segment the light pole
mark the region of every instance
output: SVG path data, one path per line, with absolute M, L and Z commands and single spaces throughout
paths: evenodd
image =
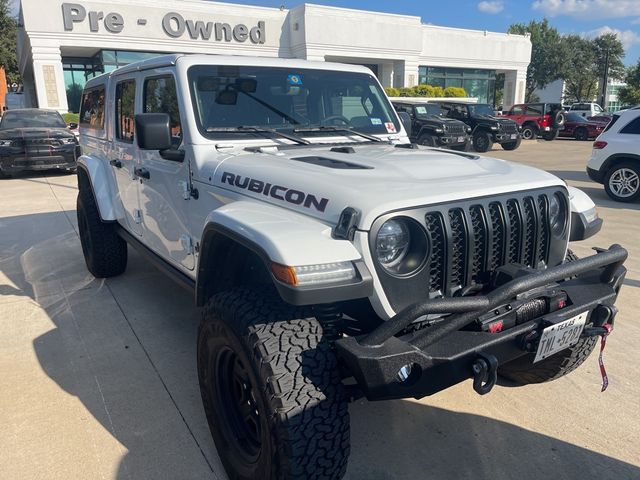
M 607 48 L 605 56 L 605 61 L 604 72 L 602 80 L 600 106 L 605 110 L 607 110 L 608 104 L 608 97 L 607 93 L 608 89 L 608 82 L 609 60 L 610 50 L 611 49 Z

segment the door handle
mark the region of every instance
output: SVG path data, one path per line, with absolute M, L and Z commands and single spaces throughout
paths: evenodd
M 119 169 L 122 168 L 122 163 L 120 160 L 114 159 L 109 161 L 110 165 Z
M 134 174 L 138 177 L 146 179 L 148 179 L 150 178 L 150 174 L 148 170 L 144 168 L 135 168 L 134 170 Z

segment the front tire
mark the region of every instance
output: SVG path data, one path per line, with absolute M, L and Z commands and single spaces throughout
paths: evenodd
M 504 143 L 502 144 L 501 145 L 503 149 L 509 151 L 516 150 L 521 145 L 522 139 L 518 138 L 516 141 Z
M 287 305 L 273 294 L 244 290 L 214 294 L 205 307 L 198 335 L 197 358 L 201 395 L 210 430 L 227 473 L 232 480 L 339 479 L 345 475 L 349 453 L 349 420 L 347 400 L 331 344 L 323 335 L 322 327 L 307 308 Z
M 558 138 L 559 136 L 559 130 L 551 130 L 553 131 L 545 132 L 542 136 L 542 138 L 546 141 L 552 141 Z
M 533 126 L 529 125 L 524 125 L 521 134 L 523 140 L 534 140 L 537 136 L 538 132 L 537 131 Z
M 480 130 L 473 134 L 473 146 L 475 151 L 478 152 L 483 153 L 491 150 L 493 146 L 493 142 L 492 135 L 488 132 Z
M 640 168 L 637 164 L 630 162 L 623 162 L 612 167 L 606 174 L 604 184 L 605 190 L 611 199 L 616 201 L 628 203 L 637 200 L 640 196 Z
M 597 336 L 581 338 L 574 346 L 568 348 L 534 364 L 535 353 L 530 353 L 498 367 L 498 374 L 509 381 L 505 386 L 523 386 L 529 384 L 543 383 L 557 379 L 571 372 L 580 366 L 588 357 L 596 346 L 598 340 Z M 572 250 L 568 250 L 564 263 L 574 262 L 579 258 Z
M 106 223 L 101 220 L 97 206 L 85 175 L 79 176 L 79 193 L 77 199 L 77 217 L 81 244 L 87 268 L 92 275 L 97 278 L 106 278 L 116 276 L 124 272 L 127 264 L 127 243 L 117 235 L 115 223 Z
M 418 142 L 421 145 L 431 147 L 436 147 L 436 139 L 432 135 L 424 134 L 419 137 Z
M 576 129 L 574 133 L 574 137 L 576 140 L 583 141 L 587 141 L 589 137 L 587 129 L 585 128 L 579 127 L 581 128 Z

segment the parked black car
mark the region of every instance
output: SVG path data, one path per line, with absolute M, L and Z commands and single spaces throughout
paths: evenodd
M 62 169 L 69 171 L 75 171 L 77 158 L 80 154 L 80 148 L 77 138 L 70 130 L 59 113 L 55 111 L 39 109 L 18 109 L 5 111 L 0 120 L 0 177 L 16 172 L 26 170 Z
M 521 142 L 520 127 L 512 120 L 496 117 L 493 110 L 490 105 L 464 102 L 437 102 L 446 117 L 462 121 L 472 128 L 472 141 L 474 150 L 478 152 L 485 152 L 491 150 L 494 143 L 500 143 L 503 149 L 508 150 L 515 150 L 520 146 Z
M 427 146 L 444 147 L 463 151 L 467 151 L 471 149 L 471 128 L 460 121 L 444 117 L 439 106 L 433 103 L 402 101 L 393 101 L 392 103 L 395 109 L 399 112 L 407 112 L 411 118 L 412 124 L 410 135 L 410 141 Z

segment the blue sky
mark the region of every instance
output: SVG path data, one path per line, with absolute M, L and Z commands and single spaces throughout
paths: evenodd
M 343 0 L 321 0 L 307 2 L 350 8 L 420 16 L 423 22 L 446 26 L 503 32 L 513 23 L 527 23 L 532 19 L 541 19 L 546 16 L 561 33 L 572 33 L 596 36 L 600 33 L 612 32 L 617 34 L 625 46 L 627 54 L 624 60 L 627 65 L 635 64 L 640 57 L 640 0 L 423 0 L 419 1 Z M 288 8 L 305 2 L 294 0 L 225 0 L 234 3 L 278 7 L 283 4 Z

